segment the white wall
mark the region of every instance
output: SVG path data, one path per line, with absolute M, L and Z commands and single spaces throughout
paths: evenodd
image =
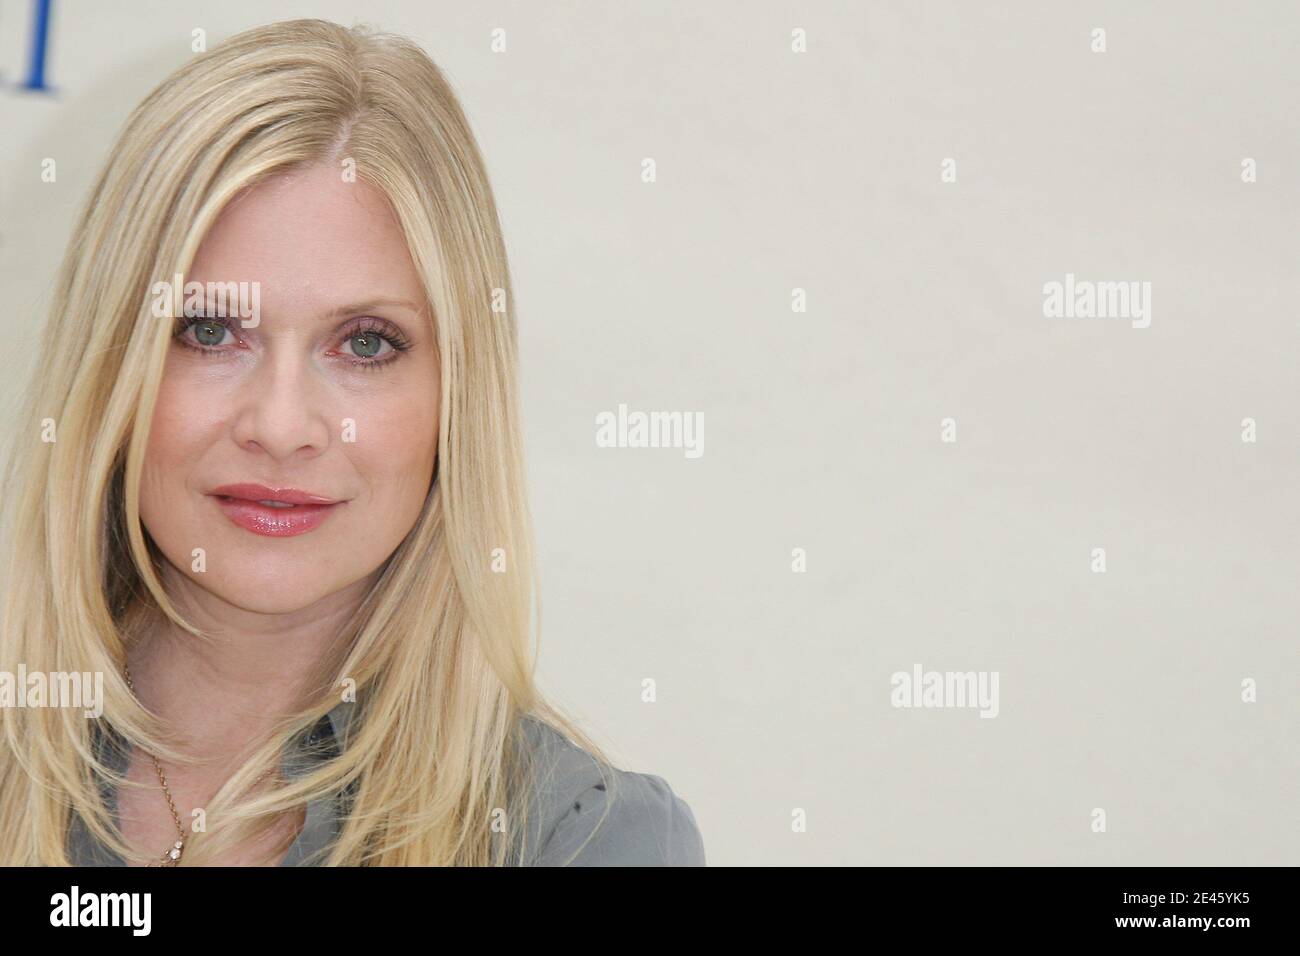
M 1300 12 L 1293 4 L 684 3 L 211 2 L 55 3 L 47 95 L 21 92 L 29 3 L 0 0 L 0 278 L 3 282 L 4 399 L 45 349 L 38 325 L 74 214 L 131 106 L 190 54 L 191 30 L 204 27 L 210 43 L 263 21 L 311 14 L 349 24 L 358 18 L 418 39 L 455 82 L 482 142 L 501 207 L 519 296 L 530 475 L 544 581 L 542 679 L 631 767 L 663 775 L 695 810 L 712 864 L 1295 864 L 1296 576 L 1300 533 L 1296 318 L 1300 133 L 1295 106 Z M 1065 277 L 1151 282 L 1152 324 L 1044 318 L 1042 286 Z M 923 667 L 1000 673 L 1000 714 L 891 707 L 890 675 Z M 596 448 L 594 416 L 618 407 L 702 412 L 706 451 Z M 57 159 L 57 183 L 40 182 L 42 158 Z M 957 419 L 957 443 L 940 443 L 943 418 Z M 642 158 L 657 160 L 658 182 L 640 182 Z M 1257 159 L 1258 182 L 1241 182 L 1242 158 Z M 1258 681 L 1258 703 L 1240 701 L 1242 679 Z M 1106 548 L 1107 573 L 1090 571 L 1092 548 Z M 1090 52 L 1092 28 L 1106 28 L 1107 52 Z M 1258 421 L 1258 442 L 1241 442 L 1242 418 Z M 807 549 L 808 572 L 791 573 L 793 548 Z M 944 157 L 957 159 L 957 182 L 939 181 Z M 807 289 L 808 312 L 791 312 L 793 288 Z M 1090 832 L 1094 807 L 1107 810 L 1107 833 Z M 489 51 L 492 29 L 506 30 L 507 53 Z M 807 811 L 807 833 L 791 833 L 792 809 Z M 641 702 L 642 679 L 657 681 L 658 702 Z M 791 52 L 793 29 L 807 30 L 808 52 Z

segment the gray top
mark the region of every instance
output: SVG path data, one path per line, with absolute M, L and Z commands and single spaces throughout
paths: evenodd
M 690 807 L 658 776 L 614 769 L 615 783 L 612 806 L 595 759 L 545 722 L 526 716 L 522 723 L 537 769 L 528 839 L 529 849 L 524 866 L 562 866 L 596 827 L 594 835 L 571 863 L 578 866 L 706 866 L 703 842 Z M 286 866 L 313 865 L 339 833 L 342 794 L 309 802 L 303 828 L 280 864 Z M 282 766 L 290 779 L 305 772 L 314 762 L 336 756 L 355 705 L 344 701 L 332 709 L 306 737 L 306 747 L 289 748 Z M 124 861 L 94 837 L 75 813 L 68 833 L 71 862 L 79 866 L 124 866 Z M 105 757 L 116 770 L 124 772 L 127 760 L 124 748 L 108 748 Z M 114 788 L 105 787 L 105 797 L 116 822 L 117 805 Z M 596 828 L 608 805 L 607 819 Z

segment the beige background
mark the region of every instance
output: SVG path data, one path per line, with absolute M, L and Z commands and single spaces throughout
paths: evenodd
M 50 55 L 51 96 L 20 93 L 29 4 L 0 0 L 0 271 L 5 301 L 3 398 L 11 401 L 20 370 L 57 345 L 36 333 L 73 215 L 129 108 L 189 54 L 190 30 L 205 27 L 210 43 L 262 21 L 306 15 L 370 23 L 417 38 L 455 82 L 480 138 L 500 202 L 518 288 L 532 497 L 542 554 L 544 684 L 632 768 L 664 776 L 695 810 L 711 864 L 1297 864 L 1297 816 L 1298 321 L 1300 8 L 1291 3 L 776 3 L 58 2 Z M 1082 279 L 1151 281 L 1153 324 L 1043 318 L 1041 286 L 1070 272 Z M 912 668 L 999 671 L 1001 714 L 891 708 L 889 676 Z M 635 409 L 701 411 L 705 421 L 703 458 L 665 449 L 597 449 L 594 416 L 623 402 Z M 1090 573 L 1091 548 L 1107 548 L 1108 573 Z M 940 420 L 958 420 L 957 444 L 939 443 Z M 41 184 L 39 162 L 57 158 L 58 183 Z M 1258 681 L 1259 703 L 1240 702 L 1242 678 Z M 1258 443 L 1240 441 L 1242 418 L 1257 419 Z M 957 159 L 958 182 L 939 182 L 944 157 Z M 1242 158 L 1258 161 L 1258 183 L 1240 181 Z M 658 182 L 640 182 L 642 158 L 657 160 Z M 808 550 L 808 572 L 791 573 L 794 547 Z M 1090 832 L 1092 808 L 1106 809 L 1107 833 Z M 1090 52 L 1092 28 L 1107 30 L 1107 52 Z M 490 52 L 492 29 L 506 30 L 508 53 Z M 790 52 L 794 28 L 807 30 L 808 53 Z M 808 312 L 791 312 L 793 288 L 807 289 Z M 791 832 L 793 809 L 807 811 L 807 833 Z M 643 679 L 657 682 L 657 703 L 641 702 Z

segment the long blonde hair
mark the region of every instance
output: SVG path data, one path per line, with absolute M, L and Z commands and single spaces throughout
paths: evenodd
M 7 456 L 0 668 L 52 672 L 102 672 L 107 703 L 103 719 L 112 733 L 165 760 L 182 760 L 166 727 L 138 703 L 122 677 L 127 651 L 145 621 L 166 617 L 201 641 L 209 639 L 170 602 L 160 580 L 160 555 L 140 524 L 139 489 L 146 444 L 172 329 L 148 312 L 151 283 L 187 271 L 205 234 L 233 196 L 264 178 L 312 163 L 355 164 L 356 175 L 387 195 L 428 293 L 442 373 L 438 468 L 421 514 L 332 650 L 308 681 L 309 693 L 206 807 L 208 831 L 186 851 L 186 863 L 200 863 L 270 830 L 282 813 L 346 790 L 351 794 L 339 835 L 320 862 L 326 865 L 506 865 L 527 855 L 529 793 L 538 780 L 520 731 L 520 717 L 532 714 L 611 766 L 594 742 L 536 691 L 533 612 L 540 627 L 516 387 L 516 324 L 504 242 L 486 171 L 468 122 L 446 78 L 418 46 L 402 38 L 318 20 L 294 20 L 242 32 L 173 73 L 131 114 L 79 219 L 58 279 L 44 340 L 53 343 L 32 383 Z M 68 824 L 76 814 L 95 837 L 123 858 L 142 860 L 123 841 L 99 786 L 134 786 L 100 757 L 94 723 L 75 708 L 0 708 L 0 865 L 68 865 Z M 259 793 L 252 784 L 280 762 L 283 747 L 334 707 L 346 680 L 355 681 L 357 707 L 342 754 L 297 780 Z M 507 557 L 507 573 L 494 573 L 490 559 L 499 547 Z

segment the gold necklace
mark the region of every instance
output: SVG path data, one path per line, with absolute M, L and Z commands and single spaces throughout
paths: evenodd
M 178 814 L 163 771 L 156 757 L 149 753 L 150 758 L 154 765 L 178 834 L 179 839 L 164 853 L 158 862 L 149 864 L 151 866 L 175 867 L 179 865 L 185 845 L 186 835 Z M 135 691 L 128 667 L 124 662 L 124 671 L 127 684 L 134 696 Z M 274 772 L 274 768 L 258 778 L 257 784 L 266 779 Z
M 183 852 L 186 835 L 181 823 L 162 769 L 156 757 L 149 754 L 158 775 L 168 806 L 176 827 L 179 838 L 168 851 L 164 853 L 159 862 L 150 864 L 150 866 L 178 866 Z M 127 684 L 134 696 L 135 692 L 128 666 L 124 662 L 124 671 Z

